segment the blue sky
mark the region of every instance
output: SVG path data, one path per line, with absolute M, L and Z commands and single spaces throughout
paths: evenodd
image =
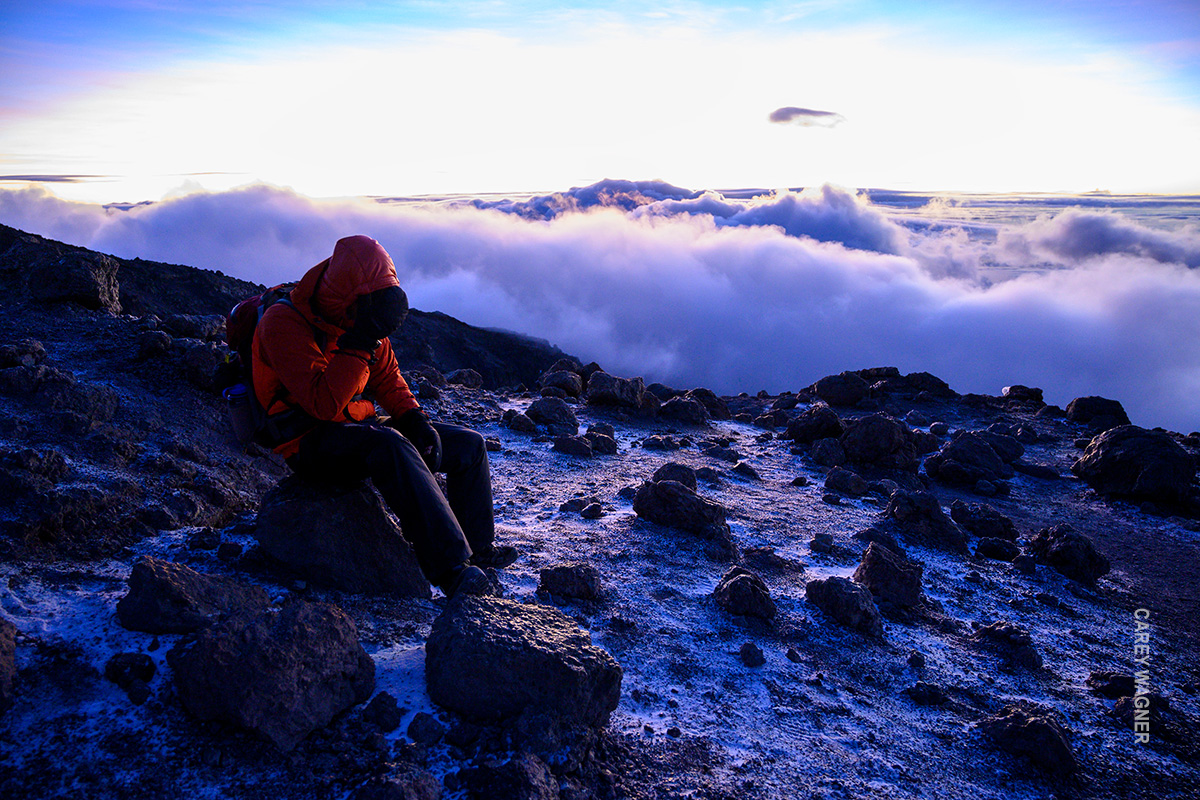
M 197 186 L 218 189 L 260 179 L 316 195 L 550 190 L 608 177 L 658 178 L 695 187 L 782 186 L 830 182 L 853 186 L 988 191 L 1200 191 L 1200 13 L 1193 2 L 828 2 L 717 4 L 430 2 L 271 3 L 47 2 L 0 10 L 0 175 L 97 175 L 105 178 L 54 184 L 56 191 L 83 199 L 142 200 Z M 772 125 L 767 116 L 783 106 L 825 111 L 837 125 Z M 329 116 L 368 113 L 376 107 L 368 132 L 330 123 Z

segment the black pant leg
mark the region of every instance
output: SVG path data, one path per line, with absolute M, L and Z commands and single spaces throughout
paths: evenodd
M 423 572 L 430 581 L 435 583 L 451 568 L 468 559 L 472 552 L 456 516 L 415 447 L 394 429 L 372 423 L 328 423 L 304 437 L 294 463 L 298 473 L 317 480 L 342 481 L 369 478 L 400 522 L 402 533 L 412 546 Z
M 448 502 L 473 551 L 484 551 L 491 547 L 495 537 L 493 500 L 487 451 L 483 436 L 476 431 L 457 425 L 436 422 L 432 423 L 442 442 L 441 470 L 446 473 Z

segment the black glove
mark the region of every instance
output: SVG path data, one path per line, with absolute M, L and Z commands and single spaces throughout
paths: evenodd
M 406 295 L 400 287 L 395 286 L 362 295 L 356 300 L 354 323 L 352 327 L 338 339 L 338 347 L 342 349 L 362 350 L 373 353 L 383 339 L 395 332 L 403 322 L 408 312 L 408 304 Z
M 440 436 L 420 409 L 412 409 L 396 418 L 392 418 L 389 424 L 409 440 L 417 449 L 431 472 L 437 472 L 440 465 L 442 453 L 442 447 Z

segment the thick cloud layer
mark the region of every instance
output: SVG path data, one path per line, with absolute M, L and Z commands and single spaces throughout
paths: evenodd
M 265 185 L 219 194 L 196 194 L 125 210 L 66 203 L 39 189 L 0 193 L 0 222 L 118 255 L 191 264 L 266 283 L 292 279 L 328 255 L 336 238 L 360 232 L 375 237 L 391 252 L 414 307 L 440 310 L 477 325 L 503 327 L 548 339 L 585 360 L 596 360 L 612 372 L 688 387 L 701 384 L 722 392 L 797 389 L 828 373 L 884 364 L 936 373 L 960 391 L 997 393 L 1011 382 L 1042 386 L 1051 402 L 1064 404 L 1077 395 L 1098 394 L 1120 399 L 1138 424 L 1196 430 L 1200 423 L 1200 284 L 1195 229 L 1158 230 L 1108 212 L 1069 211 L 1029 225 L 1003 230 L 994 241 L 953 229 L 936 233 L 900 226 L 862 198 L 834 188 L 741 199 L 631 183 L 622 194 L 607 186 L 565 194 L 554 214 L 355 201 L 317 202 Z M 1002 280 L 992 264 L 1039 265 Z M 1107 238 L 1087 234 L 1090 225 L 1107 232 Z

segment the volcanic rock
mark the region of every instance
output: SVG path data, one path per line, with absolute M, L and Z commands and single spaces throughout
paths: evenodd
M 987 717 L 979 723 L 979 728 L 1005 750 L 1016 755 L 1026 756 L 1041 769 L 1053 774 L 1064 775 L 1074 772 L 1078 766 L 1064 730 L 1054 718 L 1049 710 L 1031 711 L 1021 707 L 1011 705 L 1005 707 L 1000 713 Z
M 915 704 L 922 706 L 943 705 L 948 699 L 940 686 L 922 681 L 918 681 L 913 686 L 906 688 L 905 692 Z
M 768 586 L 760 576 L 742 567 L 734 566 L 723 577 L 712 594 L 718 605 L 729 613 L 738 616 L 747 616 L 770 621 L 776 614 L 776 606 L 770 595 Z
M 885 516 L 892 519 L 907 540 L 940 549 L 960 553 L 967 553 L 967 536 L 945 513 L 935 497 L 927 492 L 910 492 L 898 490 L 892 496 L 885 511 Z
M 567 396 L 576 398 L 581 396 L 583 389 L 581 376 L 574 372 L 561 370 L 543 374 L 539 380 L 543 388 L 557 388 L 564 392 Z
M 440 800 L 443 795 L 443 784 L 431 773 L 426 770 L 412 767 L 401 770 L 399 775 L 391 773 L 375 777 L 365 783 L 350 796 L 350 800 Z
M 657 469 L 650 480 L 654 481 L 669 480 L 677 481 L 693 491 L 698 488 L 696 471 L 691 468 L 677 462 L 668 462 Z
M 753 642 L 748 641 L 743 644 L 739 651 L 739 656 L 745 666 L 752 668 L 756 668 L 765 665 L 766 659 L 762 650 Z
M 29 275 L 29 289 L 31 298 L 42 303 L 63 302 L 72 302 L 93 310 L 101 310 L 118 315 L 122 310 L 119 298 L 118 276 L 119 264 L 111 257 L 97 253 L 73 250 L 53 261 L 47 260 L 33 267 Z
M 983 537 L 976 543 L 975 557 L 1010 562 L 1020 555 L 1020 548 L 1012 541 L 1000 538 L 990 537 Z
M 552 714 L 568 724 L 592 727 L 603 726 L 619 701 L 622 669 L 607 652 L 593 645 L 589 634 L 556 609 L 495 598 L 463 596 L 454 598 L 434 623 L 426 645 L 426 681 L 430 697 L 440 705 L 476 720 L 499 720 L 516 717 L 527 711 Z
M 834 467 L 827 474 L 823 485 L 827 491 L 835 492 L 852 497 L 860 497 L 868 493 L 869 489 L 867 482 L 855 472 L 839 467 Z
M 583 564 L 567 564 L 540 570 L 539 591 L 553 596 L 594 601 L 600 599 L 603 594 L 603 585 L 600 573 L 594 566 Z
M 630 379 L 616 377 L 602 371 L 589 375 L 586 392 L 586 402 L 590 405 L 606 405 L 638 409 L 642 404 L 645 392 L 643 379 L 639 377 Z
M 661 405 L 658 410 L 658 415 L 660 419 L 672 420 L 683 424 L 697 426 L 707 425 L 709 421 L 709 415 L 704 405 L 693 397 L 685 396 L 672 398 Z
M 899 555 L 876 543 L 870 543 L 853 575 L 853 580 L 868 589 L 880 603 L 902 608 L 911 608 L 919 604 L 922 590 L 923 566 Z
M 695 533 L 710 541 L 716 546 L 717 552 L 726 556 L 731 555 L 736 551 L 726 519 L 726 511 L 723 506 L 701 497 L 685 485 L 673 480 L 645 481 L 638 489 L 633 502 L 634 511 L 640 516 L 654 523 Z
M 833 406 L 854 406 L 866 397 L 870 389 L 870 384 L 855 372 L 844 372 L 837 375 L 833 375 L 822 378 L 812 385 L 811 390 L 822 400 Z
M 464 770 L 460 773 L 463 785 L 468 789 L 470 797 L 480 800 L 560 800 L 560 785 L 547 764 L 532 753 L 524 752 L 504 762 L 489 761 L 477 767 Z
M 356 593 L 427 598 L 432 594 L 411 547 L 373 489 L 365 483 L 346 485 L 316 484 L 304 481 L 297 476 L 288 476 L 264 497 L 258 513 L 254 535 L 264 552 L 306 580 Z
M 825 438 L 814 442 L 811 448 L 810 455 L 813 461 L 820 466 L 835 467 L 848 463 L 845 451 L 839 439 L 835 438 Z
M 704 388 L 694 388 L 686 393 L 686 397 L 697 401 L 704 407 L 709 417 L 715 420 L 732 420 L 732 415 L 726 403 L 711 390 Z
M 925 462 L 925 468 L 929 475 L 946 484 L 971 486 L 980 481 L 994 482 L 1013 476 L 1013 470 L 1000 458 L 987 439 L 976 432 L 959 431 L 937 454 L 928 457 Z
M 541 398 L 534 401 L 524 413 L 528 417 L 539 425 L 544 425 L 552 436 L 574 436 L 578 433 L 579 425 L 578 420 L 572 409 L 560 398 Z
M 1042 669 L 1043 660 L 1033 643 L 1032 637 L 1026 629 L 1006 621 L 998 621 L 979 629 L 970 636 L 971 641 L 989 646 L 1015 665 L 1034 670 Z
M 471 389 L 478 389 L 482 388 L 484 382 L 481 374 L 475 370 L 470 368 L 456 369 L 445 376 L 447 384 L 462 386 Z
M 589 431 L 582 437 L 590 443 L 593 454 L 606 455 L 616 455 L 619 450 L 617 442 L 612 436 L 597 432 Z
M 848 424 L 840 439 L 846 457 L 850 462 L 866 464 L 885 468 L 915 471 L 917 464 L 913 435 L 906 425 L 891 417 L 883 414 L 873 414 Z
M 1071 471 L 1101 493 L 1168 504 L 1184 501 L 1190 493 L 1196 472 L 1196 464 L 1190 455 L 1165 432 L 1158 430 L 1146 430 L 1129 424 L 1106 431 L 1092 439 L 1081 458 L 1073 466 Z
M 211 624 L 221 616 L 236 611 L 265 609 L 270 602 L 266 592 L 259 587 L 247 586 L 228 578 L 204 575 L 182 565 L 150 557 L 143 557 L 134 564 L 129 580 L 130 592 L 117 603 L 117 615 L 121 625 L 127 629 L 153 633 L 187 633 Z
M 1010 464 L 1023 456 L 1025 451 L 1024 446 L 1015 437 L 989 430 L 971 432 L 987 442 L 1004 463 Z
M 849 579 L 837 576 L 808 582 L 806 586 L 806 595 L 811 602 L 840 624 L 875 637 L 883 637 L 882 620 L 869 590 Z
M 1133 675 L 1111 672 L 1092 672 L 1087 679 L 1087 686 L 1094 692 L 1110 699 L 1133 696 L 1136 688 L 1135 680 Z
M 1044 404 L 1043 391 L 1041 388 L 1034 388 L 1018 384 L 1004 387 L 1002 391 L 1002 397 L 1011 400 L 1022 403 Z
M 1110 571 L 1110 564 L 1107 558 L 1097 551 L 1090 538 L 1064 523 L 1041 531 L 1030 541 L 1030 548 L 1039 560 L 1067 577 L 1088 585 L 1094 585 L 1098 578 Z
M 284 606 L 281 610 L 235 616 L 226 622 L 183 639 L 166 654 L 174 673 L 178 694 L 185 707 L 200 720 L 218 720 L 252 730 L 287 752 L 314 730 L 328 724 L 339 713 L 369 697 L 374 687 L 374 663 L 359 644 L 354 623 L 337 606 L 299 601 Z
M 554 438 L 553 451 L 565 454 L 584 457 L 591 457 L 593 454 L 592 444 L 587 438 L 579 436 L 558 436 Z
M 1086 424 L 1094 431 L 1101 432 L 1115 427 L 1129 425 L 1130 421 L 1122 405 L 1119 401 L 1096 396 L 1088 396 L 1074 399 L 1068 405 L 1066 411 L 1067 418 L 1074 422 Z
M 1005 539 L 1010 541 L 1017 539 L 1017 531 L 1011 519 L 1001 514 L 987 504 L 971 504 L 956 499 L 951 505 L 951 518 L 964 529 L 978 537 Z
M 815 403 L 788 423 L 785 438 L 794 440 L 799 443 L 804 444 L 832 437 L 840 437 L 844 429 L 839 416 L 826 403 Z
M 376 726 L 383 732 L 388 733 L 398 728 L 404 718 L 404 712 L 400 709 L 394 696 L 385 691 L 381 691 L 363 708 L 362 719 L 369 724 Z

